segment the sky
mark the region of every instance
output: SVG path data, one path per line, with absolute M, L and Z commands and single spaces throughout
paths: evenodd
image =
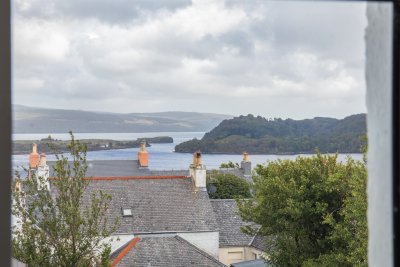
M 303 2 L 252 0 L 243 1 L 227 0 L 172 0 L 168 1 L 150 0 L 13 0 L 13 104 L 41 107 L 125 113 L 136 112 L 183 111 L 208 112 L 235 115 L 255 114 L 270 118 L 275 117 L 301 119 L 319 116 L 341 118 L 353 114 L 366 112 L 364 71 L 365 59 L 364 31 L 366 26 L 365 3 L 353 2 Z

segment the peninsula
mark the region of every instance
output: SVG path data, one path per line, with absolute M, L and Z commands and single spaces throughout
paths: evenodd
M 341 119 L 318 117 L 311 119 L 300 120 L 273 118 L 275 119 L 267 119 L 260 116 L 247 115 L 224 120 L 219 125 L 209 132 L 205 134 L 201 140 L 195 139 L 180 144 L 175 147 L 175 152 L 192 153 L 199 150 L 203 153 L 240 154 L 244 151 L 254 154 L 290 154 L 315 153 L 317 147 L 321 153 L 360 153 L 366 139 L 366 114 L 357 114 Z
M 173 138 L 168 136 L 158 136 L 160 137 L 144 138 L 138 138 L 137 140 L 129 141 L 120 141 L 108 139 L 81 139 L 80 142 L 85 144 L 87 148 L 87 151 L 110 150 L 117 149 L 138 148 L 144 139 L 148 148 L 151 144 L 160 143 L 173 143 Z M 54 139 L 50 137 L 39 140 L 21 140 L 13 141 L 13 154 L 30 154 L 32 147 L 32 143 L 36 143 L 38 147 L 39 151 L 51 154 L 55 152 L 62 153 L 68 151 L 67 145 L 68 145 L 70 141 L 65 141 Z

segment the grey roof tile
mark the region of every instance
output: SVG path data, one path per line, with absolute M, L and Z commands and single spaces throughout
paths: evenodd
M 249 182 L 252 182 L 252 177 L 248 175 L 244 175 L 244 173 L 243 169 L 239 168 L 221 168 L 217 169 L 209 170 L 206 172 L 209 174 L 215 173 L 222 174 L 232 174 L 245 180 Z
M 251 246 L 258 249 L 262 251 L 266 251 L 266 245 L 265 245 L 267 238 L 264 236 L 260 236 L 262 235 L 257 234 L 254 238 L 251 243 Z
M 88 168 L 86 177 L 107 176 L 113 177 L 118 176 L 134 176 L 149 175 L 150 172 L 148 168 L 139 168 L 138 160 L 97 160 L 93 161 L 87 161 Z M 55 163 L 54 161 L 49 161 L 48 164 L 50 168 L 50 176 L 53 176 L 54 173 L 52 168 Z
M 119 267 L 137 266 L 144 267 L 162 267 L 166 266 L 183 267 L 192 266 L 207 267 L 205 266 L 214 267 L 221 267 L 226 265 L 219 262 L 211 256 L 191 244 L 185 240 L 177 236 L 155 237 L 151 237 L 141 236 L 141 240 L 127 253 L 117 265 Z M 113 259 L 117 257 L 119 253 L 115 253 L 110 257 Z
M 253 237 L 242 232 L 240 228 L 243 226 L 248 225 L 244 222 L 243 222 L 238 212 L 236 201 L 232 199 L 214 199 L 210 200 L 218 225 L 220 229 L 219 240 L 220 247 L 229 246 L 249 246 L 253 238 Z
M 106 177 L 129 176 L 161 176 L 170 175 L 185 176 L 189 175 L 189 170 L 152 170 L 148 168 L 140 168 L 137 160 L 96 160 L 92 161 L 87 161 L 88 168 L 86 177 Z M 55 163 L 54 161 L 49 161 L 48 164 L 50 168 L 50 176 L 54 175 L 53 167 Z
M 181 178 L 177 179 L 138 179 L 124 180 L 90 181 L 89 185 L 85 193 L 83 201 L 88 202 L 93 191 L 100 190 L 111 195 L 112 197 L 108 214 L 110 222 L 115 218 L 119 218 L 120 224 L 116 232 L 117 233 L 137 234 L 141 233 L 176 232 L 218 231 L 218 227 L 214 215 L 208 196 L 207 192 L 199 191 L 194 190 L 193 184 L 191 178 Z M 132 212 L 132 217 L 123 217 L 121 208 L 131 208 Z

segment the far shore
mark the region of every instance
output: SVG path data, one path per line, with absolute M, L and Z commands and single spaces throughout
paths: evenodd
M 79 139 L 80 142 L 86 145 L 87 151 L 113 150 L 135 148 L 139 148 L 142 142 L 145 142 L 146 146 L 150 148 L 151 144 L 162 143 L 173 143 L 173 138 L 168 136 L 160 136 L 158 137 L 154 137 L 148 138 L 144 137 L 131 141 L 122 141 L 107 139 Z M 17 155 L 29 154 L 32 150 L 32 145 L 33 143 L 37 144 L 39 153 L 56 154 L 68 152 L 68 144 L 71 142 L 68 140 L 60 140 L 54 139 L 50 137 L 39 140 L 17 140 L 13 141 L 13 145 L 12 154 Z

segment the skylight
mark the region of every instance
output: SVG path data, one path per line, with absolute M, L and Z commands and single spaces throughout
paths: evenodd
M 132 217 L 133 215 L 132 216 L 132 212 L 131 208 L 122 208 L 122 216 L 125 217 Z

